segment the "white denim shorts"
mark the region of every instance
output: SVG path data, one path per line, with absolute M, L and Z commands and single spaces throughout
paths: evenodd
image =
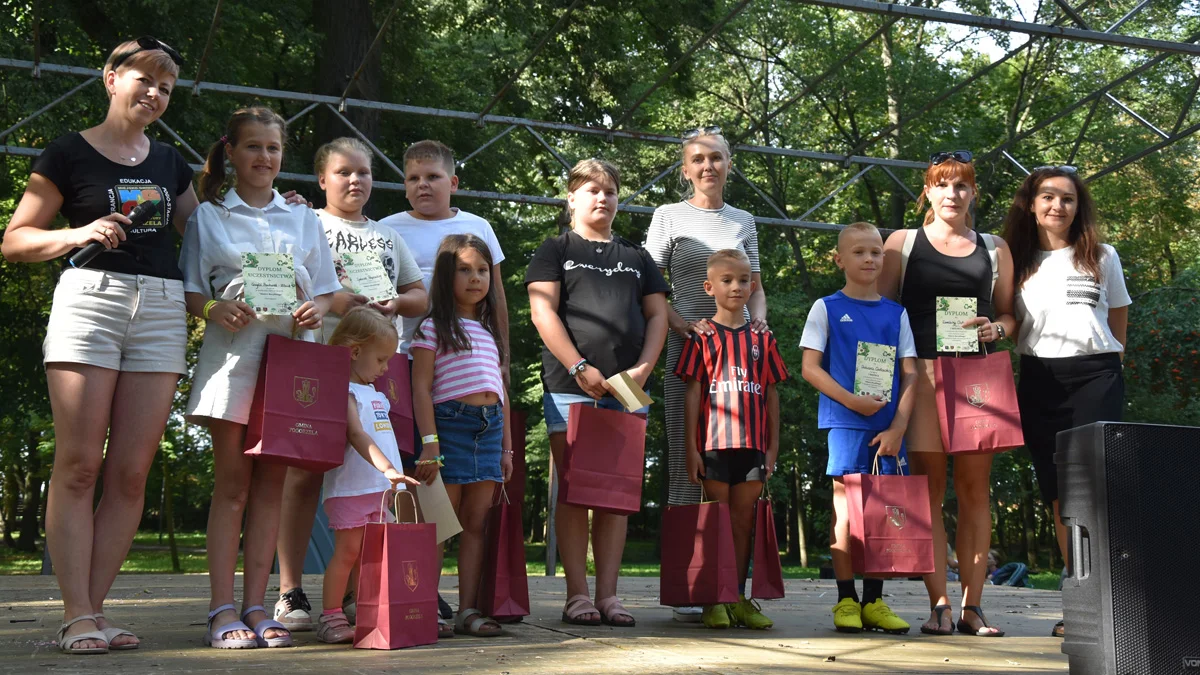
M 43 345 L 44 363 L 78 363 L 127 372 L 152 372 L 187 373 L 186 358 L 187 327 L 183 285 L 181 281 L 155 277 L 73 268 L 64 271 L 55 290 L 51 312 Z

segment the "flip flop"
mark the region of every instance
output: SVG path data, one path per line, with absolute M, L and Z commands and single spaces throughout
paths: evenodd
M 453 638 L 456 634 L 453 626 L 439 616 L 437 620 L 438 624 L 438 634 L 437 636 L 438 640 Z
M 114 651 L 131 650 L 138 649 L 140 642 L 136 643 L 117 645 L 113 644 L 113 640 L 121 636 L 129 636 L 136 639 L 137 637 L 134 633 L 126 629 L 110 626 L 109 628 L 99 629 L 104 633 L 106 640 L 109 644 L 109 650 Z M 94 615 L 94 619 L 106 619 L 102 613 L 98 613 Z
M 950 605 L 937 605 L 930 608 L 936 613 L 938 625 L 938 629 L 931 629 L 924 625 L 920 626 L 920 632 L 925 634 L 936 635 L 952 635 L 954 632 L 954 628 L 946 630 L 941 629 L 942 620 L 944 613 L 949 613 L 952 609 Z
M 632 615 L 623 606 L 620 600 L 616 596 L 612 596 L 596 602 L 596 607 L 600 611 L 602 623 L 609 626 L 625 628 L 630 628 L 636 626 L 636 621 Z M 627 622 L 619 622 L 612 620 L 616 617 L 627 617 L 631 620 Z
M 267 618 L 259 621 L 255 627 L 250 629 L 255 633 L 257 647 L 283 648 L 293 646 L 291 633 L 283 624 L 273 619 L 267 614 Z M 243 623 L 246 616 L 254 612 L 259 611 L 266 613 L 263 605 L 257 605 L 244 609 L 241 616 Z M 270 638 L 262 637 L 266 631 L 273 628 L 279 630 L 287 631 L 287 635 Z
M 587 595 L 579 594 L 568 599 L 562 614 L 562 622 L 572 625 L 595 626 L 601 625 L 602 619 L 587 620 L 579 618 L 584 615 L 593 613 L 599 615 L 600 613 Z
M 87 614 L 76 617 L 62 624 L 57 634 L 58 646 L 63 653 L 83 655 L 90 654 L 104 654 L 110 652 L 105 633 L 99 630 L 86 632 L 69 636 L 65 635 L 66 629 L 78 622 L 95 619 L 94 615 Z M 74 647 L 75 643 L 86 640 L 92 640 L 106 643 L 104 647 L 80 648 Z
M 961 633 L 981 637 L 1003 637 L 1006 633 L 1001 630 L 992 631 L 987 629 L 993 628 L 988 623 L 980 606 L 963 606 L 963 611 L 971 611 L 977 615 L 982 622 L 982 626 L 978 629 L 972 629 L 968 623 L 960 615 L 960 619 L 957 623 L 957 630 Z
M 236 610 L 233 604 L 225 604 L 209 612 L 207 623 L 207 629 L 203 641 L 205 645 L 220 649 L 244 649 L 257 648 L 259 643 L 254 639 L 236 639 L 223 637 L 228 633 L 235 631 L 243 631 L 254 632 L 243 621 L 236 621 L 226 624 L 214 630 L 212 624 L 215 617 L 226 610 Z

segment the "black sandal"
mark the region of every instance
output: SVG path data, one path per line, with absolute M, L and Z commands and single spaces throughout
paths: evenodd
M 1065 634 L 1064 621 L 1060 620 L 1055 625 L 1052 630 L 1051 636 L 1057 638 L 1064 638 Z
M 936 605 L 931 607 L 931 611 L 935 611 L 938 624 L 938 628 L 932 629 L 923 624 L 920 628 L 921 633 L 933 635 L 952 635 L 954 631 L 953 628 L 945 630 L 941 629 L 943 614 L 948 613 L 952 610 L 951 605 Z
M 976 614 L 983 624 L 978 630 L 972 629 L 968 623 L 960 615 L 960 619 L 957 623 L 957 630 L 961 633 L 981 637 L 1003 637 L 1006 633 L 1001 630 L 992 631 L 987 629 L 993 628 L 988 623 L 982 609 L 978 606 L 963 606 L 963 611 L 971 611 Z

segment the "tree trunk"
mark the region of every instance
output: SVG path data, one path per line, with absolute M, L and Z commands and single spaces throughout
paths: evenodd
M 787 529 L 787 545 L 785 560 L 790 563 L 797 563 L 802 559 L 803 539 L 801 524 L 802 520 L 801 511 L 802 506 L 799 499 L 800 495 L 797 487 L 796 468 L 794 464 L 790 467 L 790 474 L 788 482 L 788 507 L 786 513 Z
M 23 486 L 23 505 L 21 519 L 19 526 L 19 539 L 17 543 L 17 548 L 22 551 L 31 552 L 36 550 L 35 541 L 39 533 L 39 513 L 42 501 L 43 480 L 41 476 L 41 459 L 38 447 L 39 433 L 35 431 L 30 431 L 26 441 L 29 454 Z
M 3 540 L 5 545 L 15 549 L 16 545 L 13 534 L 17 527 L 18 494 L 20 490 L 20 483 L 18 479 L 19 468 L 13 464 L 4 473 L 4 495 L 2 507 L 3 515 Z
M 1022 498 L 1020 505 L 1023 527 L 1022 525 L 1021 554 L 1022 558 L 1026 560 L 1026 564 L 1032 567 L 1036 565 L 1036 527 L 1034 510 L 1030 502 L 1033 498 L 1034 492 L 1032 482 L 1031 469 L 1023 466 L 1021 473 Z
M 900 154 L 900 101 L 894 71 L 893 41 L 890 28 L 884 32 L 881 42 L 881 59 L 885 74 L 887 102 L 887 125 L 895 127 L 888 134 L 889 138 L 886 147 L 887 156 L 895 160 Z M 905 204 L 905 194 L 897 188 L 891 191 L 888 222 L 888 229 L 900 229 L 904 228 Z
M 362 62 L 378 32 L 372 13 L 370 0 L 313 0 L 313 23 L 324 38 L 322 50 L 318 56 L 313 90 L 320 94 L 341 96 Z M 370 55 L 363 70 L 350 88 L 348 97 L 379 100 L 382 73 L 380 44 Z M 353 131 L 327 109 L 322 107 L 314 111 L 316 118 L 314 141 L 318 144 L 343 136 L 354 136 Z M 343 113 L 366 137 L 377 140 L 379 131 L 379 112 L 360 108 L 348 108 Z

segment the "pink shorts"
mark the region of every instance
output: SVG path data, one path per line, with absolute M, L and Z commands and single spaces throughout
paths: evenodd
M 345 497 L 335 497 L 324 500 L 323 505 L 331 529 L 336 530 L 352 529 L 362 527 L 369 523 L 381 522 L 381 506 L 384 502 L 384 492 Z M 382 514 L 383 522 L 392 523 L 396 522 L 386 503 L 382 508 Z

